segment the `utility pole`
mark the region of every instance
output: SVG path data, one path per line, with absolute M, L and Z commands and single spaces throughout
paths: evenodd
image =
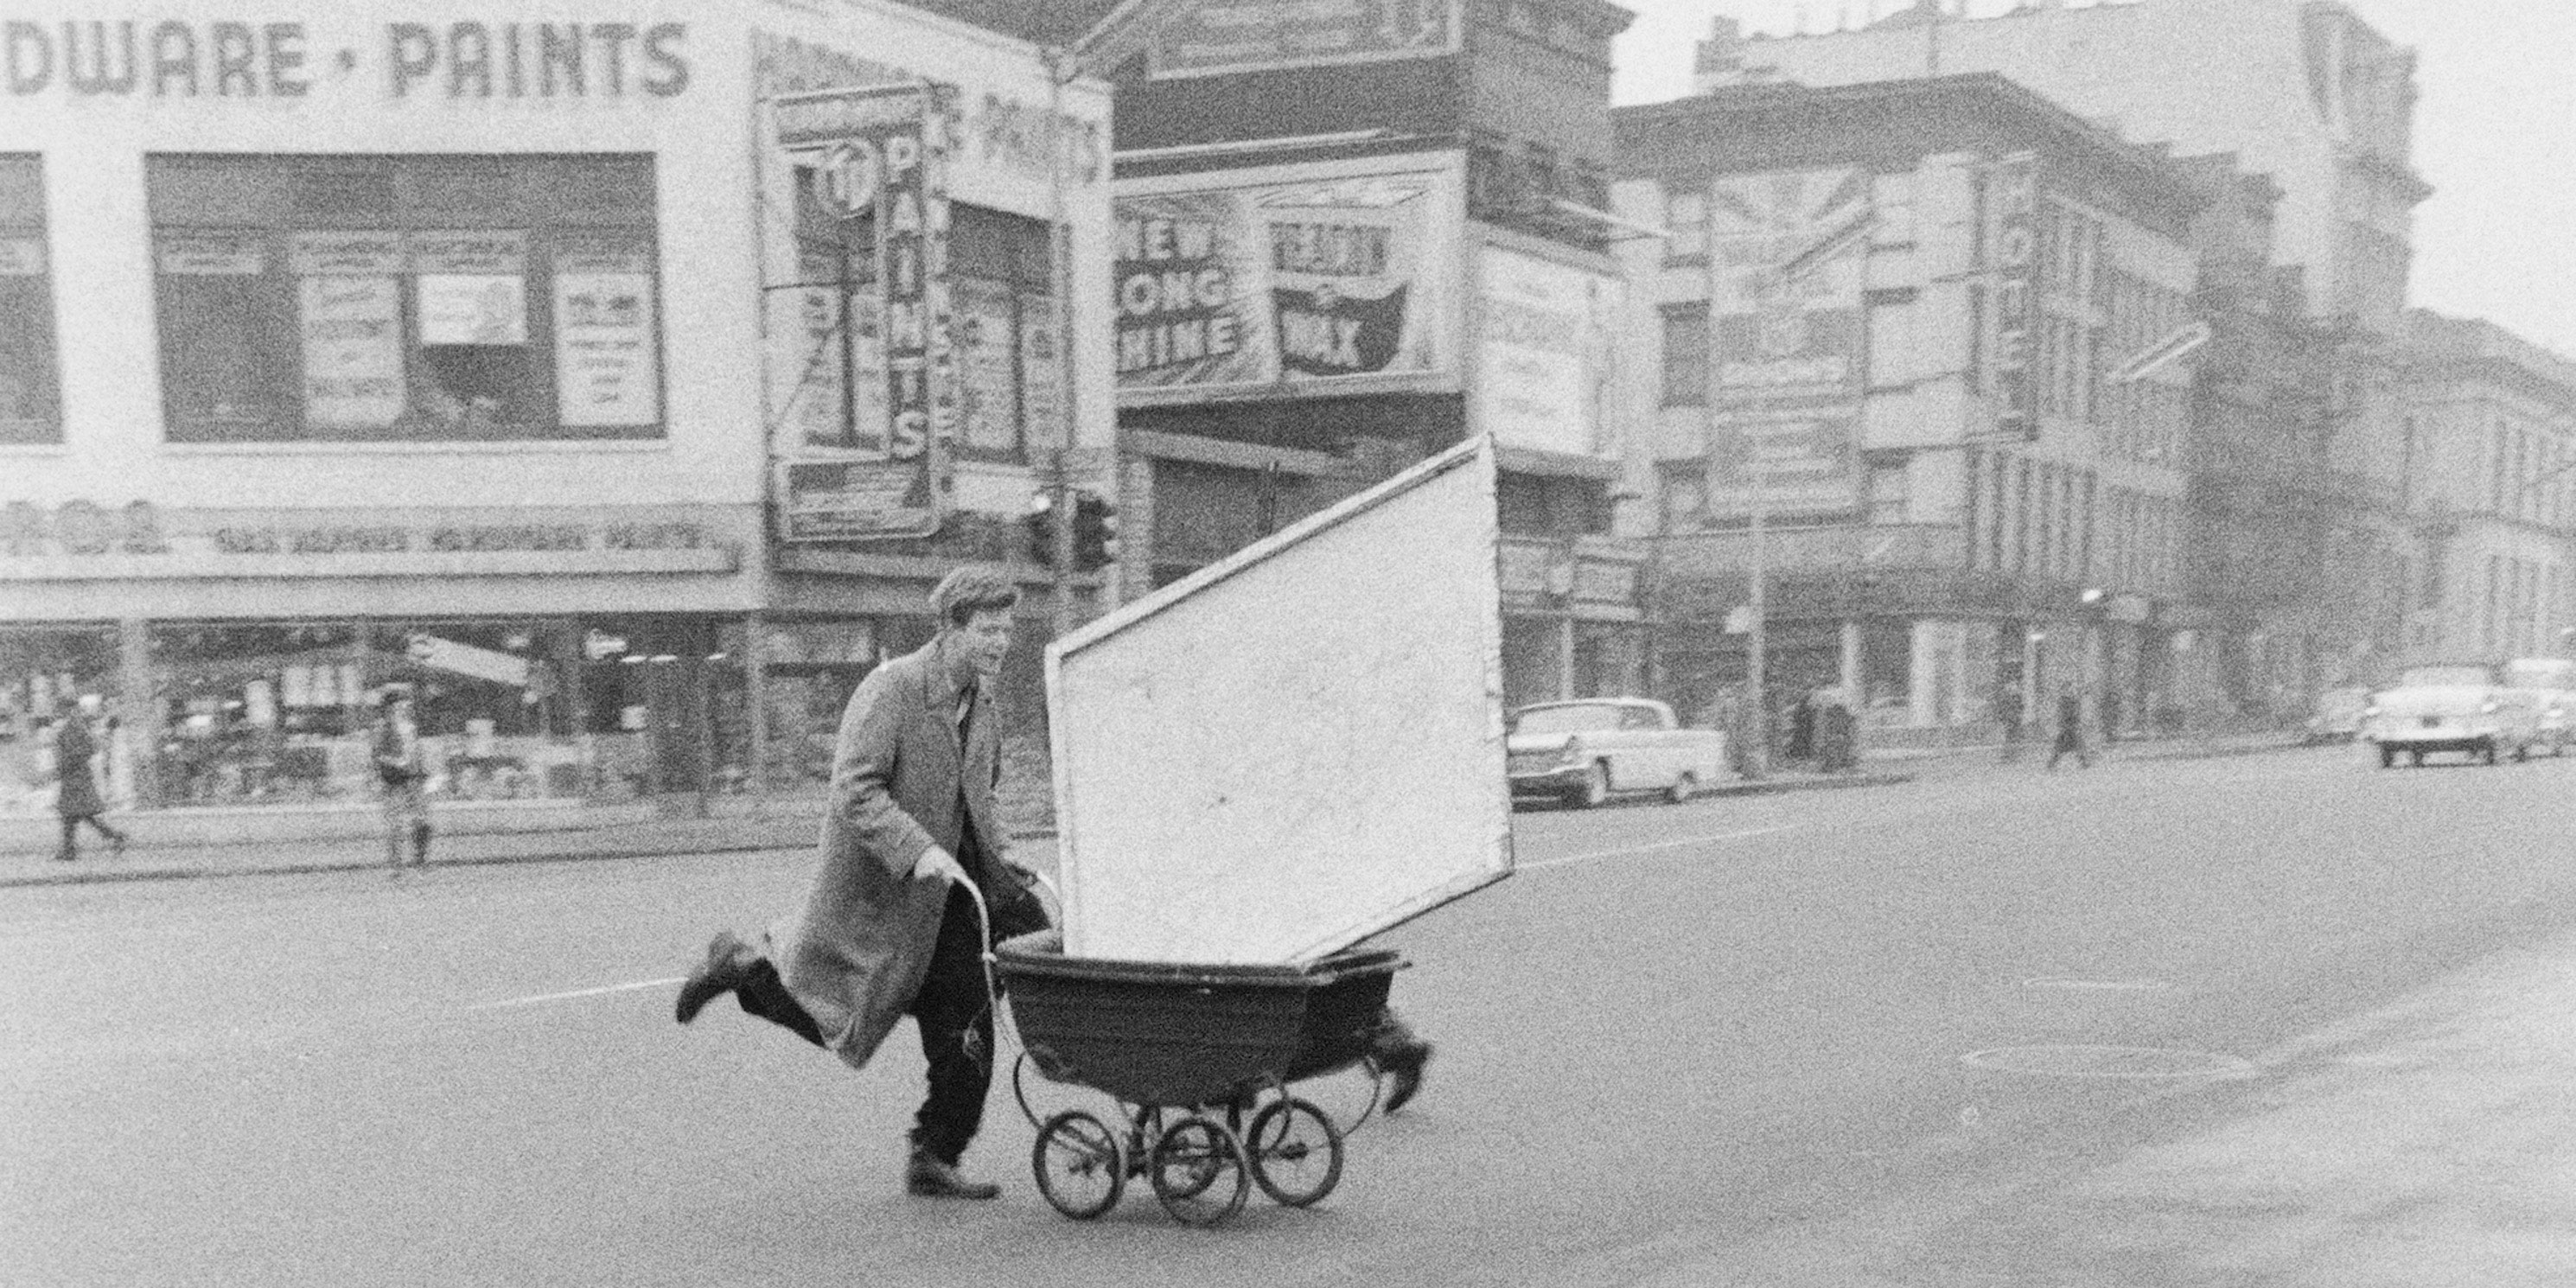
M 1770 717 L 1766 683 L 1767 492 L 1761 479 L 1754 477 L 1753 462 L 1744 462 L 1745 495 L 1749 509 L 1747 676 L 1751 745 L 1744 750 L 1745 776 L 1755 779 L 1767 777 L 1770 760 Z M 1703 392 L 1704 462 L 1703 509 L 1712 521 L 1718 512 L 1720 476 L 1727 464 L 1718 406 L 1723 360 L 1719 320 L 1720 276 L 1714 191 L 1700 194 L 1706 214 L 1702 227 L 1703 282 L 1707 299 L 1705 316 L 1706 386 Z

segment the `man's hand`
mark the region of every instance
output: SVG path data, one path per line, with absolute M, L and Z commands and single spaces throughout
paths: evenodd
M 955 883 L 968 881 L 968 875 L 956 858 L 940 847 L 933 845 L 925 850 L 916 861 L 911 874 L 916 879 L 939 879 Z

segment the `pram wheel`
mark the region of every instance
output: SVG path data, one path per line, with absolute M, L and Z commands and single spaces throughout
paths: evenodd
M 1124 1146 L 1117 1133 L 1090 1112 L 1067 1109 L 1048 1120 L 1038 1134 L 1032 1152 L 1032 1168 L 1037 1186 L 1050 1204 L 1067 1217 L 1079 1220 L 1094 1219 L 1115 1207 L 1123 1193 L 1127 1168 Z
M 1300 1208 L 1319 1201 L 1335 1189 L 1343 1167 L 1343 1146 L 1341 1133 L 1326 1115 L 1308 1101 L 1285 1096 L 1262 1108 L 1251 1120 L 1244 1142 L 1255 1182 L 1275 1203 Z
M 1240 1139 L 1220 1122 L 1194 1114 L 1169 1126 L 1154 1143 L 1150 1156 L 1149 1176 L 1157 1198 L 1175 1219 L 1190 1225 L 1213 1226 L 1240 1212 L 1246 1201 L 1250 1168 Z

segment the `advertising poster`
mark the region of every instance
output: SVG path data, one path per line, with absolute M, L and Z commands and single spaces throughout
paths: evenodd
M 656 306 L 650 257 L 637 249 L 597 245 L 560 251 L 554 261 L 553 304 L 560 423 L 570 427 L 648 427 L 660 423 L 659 382 L 655 353 Z
M 808 349 L 791 373 L 773 373 L 772 387 L 796 390 L 802 459 L 783 463 L 779 471 L 787 540 L 839 541 L 922 536 L 939 526 L 939 478 L 962 411 L 952 334 L 952 283 L 946 273 L 949 218 L 946 174 L 956 111 L 954 87 L 913 84 L 798 96 L 775 105 L 775 140 L 825 206 L 844 219 L 866 219 L 873 232 L 873 272 L 851 274 L 874 282 L 873 291 L 853 293 L 845 307 L 807 310 L 808 327 L 827 326 L 840 313 L 837 339 Z M 812 400 L 818 361 L 841 362 L 846 391 L 838 399 Z M 841 423 L 843 452 L 818 448 L 817 414 Z M 859 442 L 859 428 L 883 424 L 882 442 Z
M 1241 72 L 1456 54 L 1461 48 L 1460 0 L 1199 0 L 1179 9 L 1149 50 L 1149 74 L 1156 79 L 1233 74 Z
M 1480 261 L 1477 338 L 1479 374 L 1476 390 L 1479 427 L 1507 445 L 1570 454 L 1601 453 L 1602 404 L 1612 358 L 1611 330 L 1624 293 L 1619 279 L 1496 246 L 1487 246 Z
M 394 276 L 307 275 L 297 280 L 307 424 L 342 429 L 370 429 L 390 426 L 402 415 L 406 402 L 404 359 L 401 333 L 399 279 Z
M 529 342 L 525 280 L 527 249 L 524 233 L 500 231 L 418 233 L 411 236 L 409 250 L 416 281 L 419 341 L 426 345 L 523 345 Z
M 1856 437 L 1863 393 L 1864 268 L 1873 216 L 1869 176 L 1856 168 L 1719 177 L 1711 194 L 1713 317 L 1711 415 L 1716 439 L 1711 509 L 1721 515 L 1745 515 L 1757 497 L 1770 512 L 1844 512 L 1858 503 L 1861 478 Z
M 1123 195 L 1116 202 L 1119 242 L 1115 270 L 1118 386 L 1124 402 L 1187 402 L 1230 392 L 1295 396 L 1433 388 L 1454 377 L 1452 281 L 1458 256 L 1455 171 L 1355 171 L 1346 163 L 1324 168 L 1275 167 L 1263 172 L 1286 181 Z

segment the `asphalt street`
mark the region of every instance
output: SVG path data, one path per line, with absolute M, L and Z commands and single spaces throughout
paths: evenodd
M 2380 1282 L 2296 1275 L 2422 1211 L 2293 1182 L 2346 1176 L 2405 1109 L 2355 1095 L 2349 1078 L 2405 1035 L 2407 1069 L 2440 1070 L 2445 1033 L 2571 970 L 2551 955 L 2576 926 L 2576 882 L 2557 852 L 2576 822 L 2576 762 L 2380 771 L 2336 749 L 2059 772 L 1983 763 L 1896 786 L 1516 816 L 1517 876 L 1387 936 L 1413 960 L 1395 993 L 1439 1051 L 1417 1106 L 1355 1133 L 1340 1190 L 1313 1211 L 1255 1205 L 1213 1232 L 1177 1227 L 1142 1192 L 1088 1225 L 1057 1217 L 1028 1183 L 1030 1128 L 1002 1086 L 968 1168 L 1007 1187 L 991 1205 L 907 1200 L 896 1181 L 921 1061 L 906 1032 L 858 1074 L 721 1002 L 686 1030 L 670 1022 L 672 987 L 714 928 L 753 929 L 791 905 L 811 860 L 793 852 L 462 868 L 391 884 L 376 871 L 0 890 L 0 1135 L 0 1284 L 1435 1284 L 2092 1285 Z M 2411 1160 L 2532 1133 L 2530 1085 L 2457 1104 Z M 2270 1178 L 2208 1208 L 2210 1178 L 2261 1165 Z M 1328 1108 L 1356 1109 L 1366 1091 L 1349 1075 L 1314 1088 Z M 2558 1282 L 2549 1278 L 2449 1278 L 2419 1265 L 2407 1284 Z M 1045 1088 L 1040 1108 L 1091 1103 L 1088 1091 Z M 2344 1151 L 2292 1177 L 2298 1151 Z M 2451 1223 L 2462 1258 L 2493 1253 Z

